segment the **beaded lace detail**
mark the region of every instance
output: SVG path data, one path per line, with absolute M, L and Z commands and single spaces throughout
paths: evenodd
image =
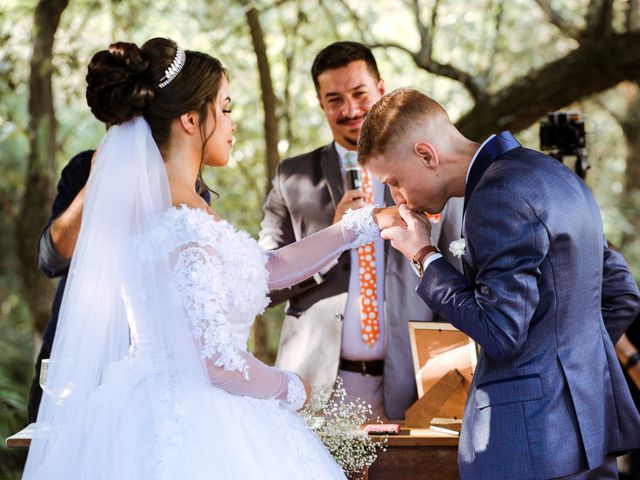
M 185 310 L 190 320 L 193 335 L 201 341 L 201 357 L 214 360 L 215 365 L 240 372 L 249 380 L 249 370 L 241 352 L 246 353 L 246 344 L 255 316 L 261 314 L 268 304 L 266 254 L 247 233 L 235 230 L 228 222 L 215 220 L 204 211 L 183 207 L 168 211 L 166 221 L 173 225 L 171 229 L 165 229 L 169 236 L 167 240 L 178 255 L 174 269 L 176 285 L 182 296 Z
M 374 206 L 370 206 L 355 210 L 349 208 L 342 218 L 343 226 L 345 230 L 353 232 L 357 237 L 352 244 L 352 248 L 362 246 L 380 238 L 380 232 L 378 227 L 374 220 L 373 214 Z
M 292 411 L 298 411 L 303 407 L 306 400 L 306 393 L 304 385 L 298 376 L 292 372 L 287 372 L 288 382 L 287 397 L 287 401 L 282 404 Z

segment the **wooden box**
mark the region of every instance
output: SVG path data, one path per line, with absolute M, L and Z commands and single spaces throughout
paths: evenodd
M 412 353 L 419 399 L 406 411 L 405 418 L 406 424 L 412 427 L 429 428 L 433 417 L 461 422 L 467 395 L 477 362 L 477 351 L 475 342 L 465 334 L 448 323 L 438 322 L 418 322 L 410 321 L 409 325 Z

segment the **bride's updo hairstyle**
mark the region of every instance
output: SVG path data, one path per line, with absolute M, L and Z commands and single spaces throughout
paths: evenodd
M 161 88 L 167 70 L 175 59 L 178 47 L 174 41 L 164 38 L 152 38 L 140 48 L 136 44 L 121 42 L 111 44 L 108 49 L 97 52 L 92 58 L 88 66 L 86 95 L 88 104 L 96 118 L 110 125 L 123 123 L 142 114 L 150 126 L 153 137 L 163 155 L 168 145 L 172 120 L 189 111 L 196 111 L 202 120 L 206 119 L 210 102 L 215 100 L 226 72 L 219 60 L 204 53 L 187 50 L 184 64 L 175 77 Z M 203 120 L 200 124 L 203 149 L 208 139 Z

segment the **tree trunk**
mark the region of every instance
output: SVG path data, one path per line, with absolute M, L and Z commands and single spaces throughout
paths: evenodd
M 36 251 L 39 235 L 47 220 L 53 198 L 56 145 L 56 123 L 52 93 L 52 53 L 55 33 L 58 27 L 61 15 L 68 4 L 68 0 L 40 0 L 35 9 L 33 29 L 33 46 L 29 90 L 29 136 L 30 150 L 25 181 L 25 190 L 16 224 L 16 238 L 19 274 L 21 281 L 23 295 L 30 309 L 33 318 L 35 331 L 41 333 L 44 329 L 50 313 L 52 293 L 52 284 L 36 267 Z
M 622 246 L 623 250 L 630 246 L 630 242 L 637 238 L 637 229 L 640 224 L 640 84 L 636 83 L 635 88 L 629 99 L 627 111 L 624 117 L 619 121 L 625 138 L 626 146 L 626 165 L 622 203 L 623 211 L 628 224 L 632 226 L 633 231 L 625 230 L 622 239 Z
M 269 61 L 263 32 L 259 17 L 259 13 L 255 7 L 247 8 L 246 16 L 251 33 L 252 41 L 257 60 L 261 88 L 264 113 L 264 125 L 266 148 L 266 186 L 265 195 L 270 190 L 271 180 L 275 174 L 275 170 L 279 161 L 278 148 L 279 131 L 278 133 L 277 100 L 273 86 Z
M 457 122 L 457 126 L 463 134 L 472 140 L 480 141 L 492 133 L 508 129 L 516 132 L 528 127 L 550 112 L 561 108 L 575 101 L 612 87 L 625 80 L 634 80 L 640 78 L 640 32 L 614 35 L 597 41 L 585 41 L 578 48 L 557 61 L 548 64 L 540 69 L 517 80 L 498 93 L 481 98 L 468 113 Z
M 271 188 L 271 181 L 275 174 L 276 167 L 279 161 L 278 148 L 278 119 L 276 111 L 277 101 L 273 86 L 269 61 L 262 27 L 260 22 L 258 10 L 252 5 L 245 13 L 251 34 L 254 50 L 256 55 L 261 87 L 264 116 L 264 128 L 266 148 L 266 165 L 265 198 Z M 259 316 L 256 320 L 253 329 L 254 343 L 253 352 L 256 357 L 268 363 L 272 362 L 274 358 L 273 352 L 268 345 L 269 327 L 265 317 Z

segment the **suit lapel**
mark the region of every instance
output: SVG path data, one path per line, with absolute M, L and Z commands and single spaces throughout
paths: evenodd
M 491 164 L 501 156 L 512 149 L 517 148 L 521 146 L 517 140 L 512 136 L 510 132 L 506 131 L 498 134 L 483 146 L 477 155 L 470 171 L 466 186 L 463 211 L 463 216 L 467 208 L 470 197 L 484 174 Z
M 518 142 L 509 131 L 505 131 L 498 134 L 483 146 L 477 155 L 469 173 L 465 193 L 463 209 L 462 226 L 462 236 L 464 237 L 466 215 L 466 211 L 470 198 L 485 172 L 494 161 L 498 160 L 501 156 L 509 151 L 522 146 Z M 467 256 L 463 255 L 461 259 L 464 273 L 466 277 L 473 277 L 475 273 L 473 266 L 469 264 Z
M 340 162 L 338 154 L 333 142 L 323 148 L 321 155 L 321 165 L 323 176 L 327 182 L 327 183 L 334 206 L 335 208 L 344 194 L 344 188 L 342 175 L 340 167 Z

